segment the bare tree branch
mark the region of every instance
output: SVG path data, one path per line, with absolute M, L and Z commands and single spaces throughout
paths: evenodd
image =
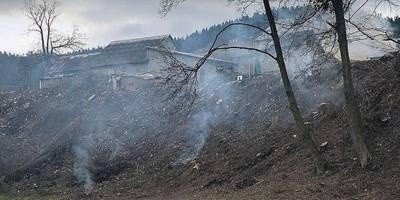
M 74 28 L 73 32 L 70 36 L 60 35 L 56 36 L 58 35 L 53 36 L 52 40 L 50 43 L 50 54 L 57 54 L 62 53 L 63 50 L 68 49 L 72 51 L 80 50 L 85 43 L 82 41 L 84 37 L 81 33 L 80 35 L 78 28 Z
M 65 35 L 58 33 L 54 28 L 54 24 L 56 20 L 60 13 L 58 11 L 58 2 L 54 0 L 27 0 L 25 3 L 25 12 L 27 17 L 32 21 L 33 27 L 27 30 L 39 33 L 42 52 L 43 55 L 51 55 L 55 53 L 61 53 L 65 51 L 74 51 L 80 49 L 84 44 L 83 39 L 85 38 L 79 33 L 77 28 L 74 28 L 72 35 Z
M 206 54 L 197 61 L 194 66 L 188 66 L 184 63 L 178 60 L 175 56 L 173 52 L 168 49 L 164 49 L 164 61 L 168 67 L 163 71 L 168 72 L 166 80 L 170 83 L 173 82 L 174 88 L 173 97 L 184 91 L 187 93 L 192 93 L 191 97 L 197 95 L 193 94 L 197 92 L 196 88 L 197 80 L 197 75 L 199 71 L 206 62 L 216 51 L 233 49 L 254 51 L 268 56 L 275 60 L 277 60 L 275 56 L 265 50 L 261 50 L 256 48 L 251 47 L 237 46 L 229 46 L 225 44 L 215 46 L 220 37 L 225 31 L 231 27 L 236 26 L 245 26 L 256 29 L 270 36 L 270 33 L 261 28 L 254 25 L 238 22 L 240 23 L 232 23 L 228 25 L 219 31 L 215 37 L 209 49 Z
M 31 25 L 35 27 L 36 28 L 30 29 L 27 30 L 38 32 L 39 33 L 42 51 L 43 54 L 46 54 L 45 37 L 44 32 L 44 28 L 45 30 L 44 24 L 46 17 L 46 13 L 43 6 L 42 5 L 37 3 L 38 2 L 33 0 L 29 0 L 25 2 L 25 12 L 27 17 L 31 20 L 33 24 Z

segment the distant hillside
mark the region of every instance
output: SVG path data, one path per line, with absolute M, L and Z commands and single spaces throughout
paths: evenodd
M 266 18 L 265 14 L 256 13 L 252 16 L 244 16 L 240 18 L 235 20 L 231 20 L 220 23 L 193 33 L 187 36 L 180 38 L 175 38 L 175 42 L 177 47 L 180 51 L 189 52 L 194 52 L 199 50 L 203 50 L 209 47 L 214 40 L 216 35 L 220 32 L 223 28 L 232 23 L 238 22 L 242 22 L 250 24 L 255 25 L 264 29 L 268 28 L 267 27 Z M 257 30 L 242 26 L 235 26 L 225 31 L 223 35 L 222 34 L 217 44 L 224 44 L 230 41 L 237 41 L 235 42 L 247 41 L 259 37 L 262 33 Z M 299 16 L 306 11 L 310 7 L 282 7 L 274 11 L 278 19 L 287 19 L 294 18 Z M 400 17 L 395 17 L 393 18 L 387 18 L 395 33 L 395 37 L 400 37 Z
M 185 37 L 181 38 L 175 38 L 175 42 L 177 47 L 180 51 L 188 52 L 192 52 L 201 49 L 208 48 L 213 41 L 215 37 L 223 28 L 232 23 L 241 22 L 251 24 L 265 29 L 267 27 L 266 20 L 266 16 L 263 14 L 256 13 L 252 16 L 244 16 L 238 19 L 226 21 L 201 30 L 202 31 L 197 31 Z M 226 43 L 233 40 L 238 41 L 243 41 L 256 38 L 261 35 L 260 31 L 246 27 L 241 26 L 237 26 L 229 29 L 224 32 L 219 41 L 220 44 Z M 308 7 L 283 7 L 274 11 L 280 19 L 290 18 L 294 16 L 297 16 L 304 11 Z
M 400 36 L 400 18 L 398 15 L 397 17 L 391 18 L 388 19 L 388 20 L 392 27 L 395 34 L 395 35 L 393 36 L 398 37 Z
M 25 59 L 24 57 L 5 52 L 1 52 L 0 55 L 0 90 L 5 88 L 14 87 L 21 87 L 23 84 L 23 80 L 24 72 L 23 68 L 26 66 Z

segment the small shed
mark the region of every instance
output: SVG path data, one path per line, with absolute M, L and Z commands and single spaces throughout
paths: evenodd
M 117 75 L 113 74 L 112 77 L 112 81 L 113 89 L 116 90 L 134 91 L 140 88 L 144 88 L 149 87 L 158 82 L 156 81 L 158 80 L 162 80 L 161 75 L 160 75 L 153 73 L 143 73 L 145 74 L 140 74 L 130 75 L 126 74 L 122 75 Z
M 71 74 L 67 75 L 63 75 L 51 77 L 45 77 L 40 79 L 39 88 L 41 89 L 45 89 L 57 87 L 64 85 L 69 82 L 72 82 L 77 75 L 75 74 Z

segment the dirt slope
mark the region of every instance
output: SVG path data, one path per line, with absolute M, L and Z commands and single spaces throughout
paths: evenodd
M 304 145 L 291 119 L 278 76 L 264 76 L 245 83 L 231 83 L 217 87 L 211 94 L 205 95 L 192 111 L 179 102 L 164 101 L 166 95 L 163 90 L 155 89 L 116 94 L 99 90 L 86 90 L 78 95 L 68 92 L 51 91 L 47 93 L 13 94 L 2 98 L 1 120 L 5 128 L 1 129 L 1 152 L 14 152 L 15 156 L 1 156 L 0 161 L 14 167 L 22 166 L 48 144 L 43 138 L 53 138 L 73 121 L 79 118 L 79 124 L 75 124 L 75 131 L 67 130 L 67 136 L 52 144 L 56 147 L 49 157 L 18 177 L 5 177 L 6 182 L 1 184 L 2 194 L 1 199 L 400 199 L 400 150 L 399 115 L 400 95 L 399 72 L 395 70 L 398 62 L 396 58 L 391 60 L 354 62 L 355 79 L 370 149 L 375 159 L 366 169 L 361 169 L 351 148 L 350 138 L 347 133 L 348 127 L 341 102 L 340 84 L 337 72 L 328 83 L 308 82 L 308 88 L 298 86 L 297 94 L 300 98 L 300 104 L 321 143 L 328 142 L 322 149 L 329 162 L 329 169 L 322 175 L 315 175 L 311 154 Z M 94 182 L 93 189 L 89 195 L 84 194 L 83 183 L 73 175 L 77 160 L 76 146 L 80 148 L 91 146 L 87 150 L 90 162 L 86 165 Z M 195 159 L 186 163 L 181 161 L 182 155 L 192 155 L 201 139 L 194 136 L 205 136 L 204 145 Z M 200 124 L 202 118 L 195 118 L 199 113 L 212 120 Z M 11 170 L 3 165 L 3 174 Z M 320 104 L 330 100 L 336 104 Z M 207 132 L 199 132 L 194 124 Z M 10 163 L 14 159 L 18 161 Z

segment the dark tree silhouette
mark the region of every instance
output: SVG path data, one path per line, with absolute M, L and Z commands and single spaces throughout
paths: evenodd
M 38 33 L 40 37 L 41 51 L 43 55 L 50 55 L 67 51 L 72 51 L 79 50 L 84 44 L 83 40 L 84 38 L 82 34 L 80 34 L 78 28 L 74 28 L 74 29 L 71 35 L 65 35 L 57 33 L 54 27 L 54 24 L 59 14 L 57 1 L 51 0 L 27 0 L 25 3 L 25 13 L 28 18 L 32 21 L 32 27 L 28 30 Z

